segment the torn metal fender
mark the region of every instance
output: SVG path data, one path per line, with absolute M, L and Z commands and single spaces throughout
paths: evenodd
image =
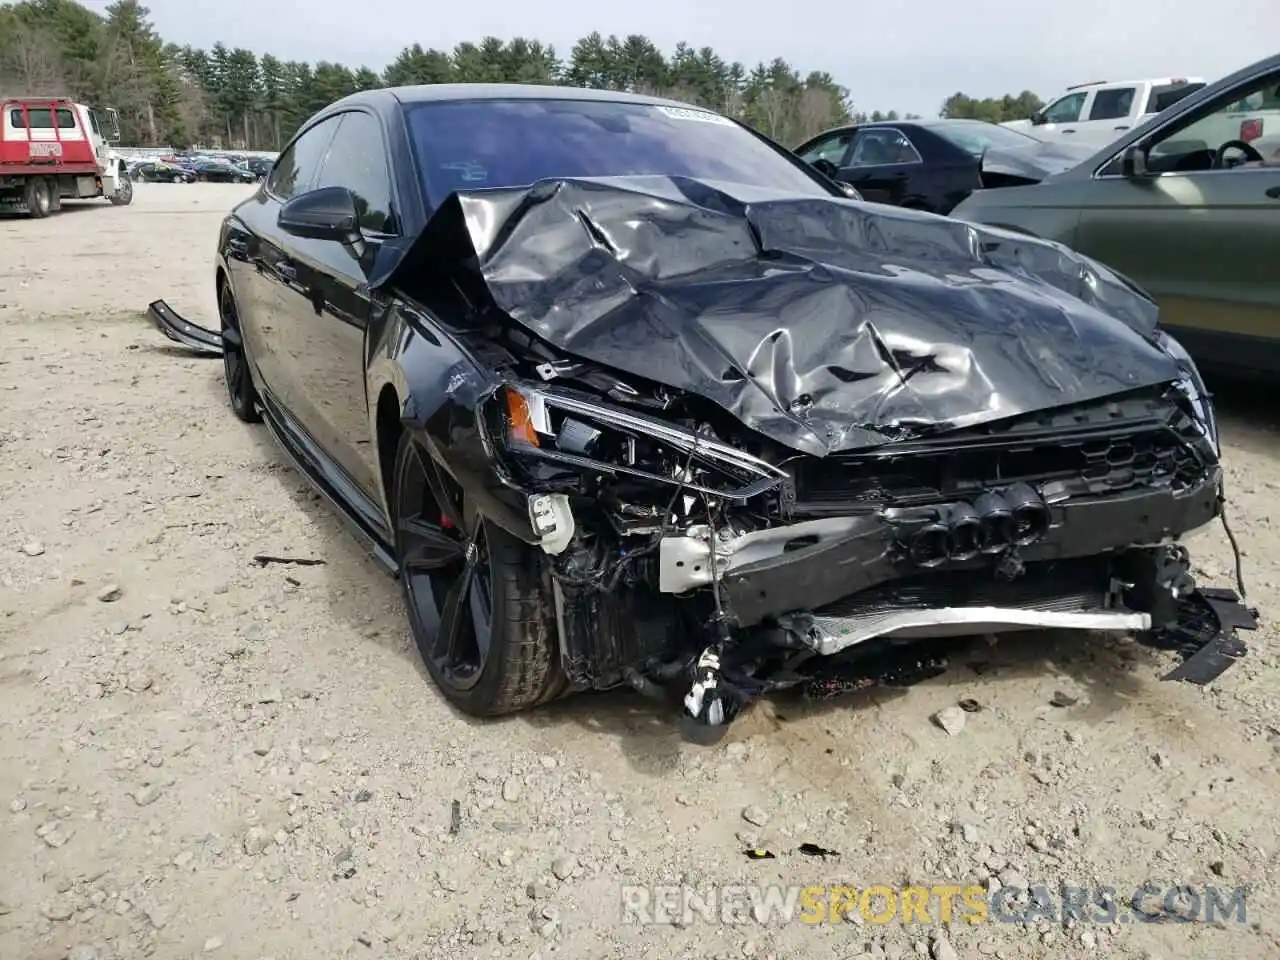
M 202 356 L 211 357 L 221 357 L 223 353 L 223 343 L 221 334 L 196 325 L 180 316 L 162 300 L 155 300 L 148 305 L 148 314 L 167 337 L 172 340 Z
M 1049 177 L 1073 168 L 1097 153 L 1096 149 L 1071 143 L 1041 142 L 1013 148 L 990 148 L 983 155 L 981 161 L 981 173 L 994 174 L 1034 182 L 1039 182 Z

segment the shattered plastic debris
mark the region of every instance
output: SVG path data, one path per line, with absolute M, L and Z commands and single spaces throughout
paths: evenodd
M 826 858 L 831 857 L 839 857 L 840 855 L 837 851 L 823 847 L 817 844 L 805 842 L 798 848 L 798 852 L 806 856 Z
M 745 856 L 749 859 L 754 860 L 769 860 L 776 859 L 776 855 L 770 851 L 765 849 L 748 849 L 743 851 Z

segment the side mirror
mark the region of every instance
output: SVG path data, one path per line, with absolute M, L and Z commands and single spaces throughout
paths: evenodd
M 1126 148 L 1121 156 L 1121 173 L 1128 180 L 1139 180 L 1148 179 L 1151 175 L 1147 166 L 1147 150 L 1140 145 L 1136 144 Z
M 851 184 L 841 183 L 839 185 L 842 191 L 847 198 L 860 201 L 864 199 L 860 193 Z
M 1044 111 L 1040 110 L 1033 113 L 1029 119 L 1032 125 L 1043 125 L 1048 121 Z
M 820 158 L 812 162 L 811 166 L 824 176 L 833 180 L 837 179 L 839 172 L 839 168 L 831 161 L 825 158 Z
M 354 195 L 349 189 L 334 186 L 321 188 L 300 194 L 285 202 L 278 216 L 278 226 L 287 233 L 301 238 L 336 241 L 345 244 L 353 244 L 360 240 L 359 218 Z

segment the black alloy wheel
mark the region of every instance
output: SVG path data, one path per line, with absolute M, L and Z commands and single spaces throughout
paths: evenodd
M 395 548 L 413 638 L 430 676 L 449 701 L 472 716 L 494 716 L 531 707 L 560 695 L 564 689 L 549 579 L 541 554 L 462 503 L 454 503 L 443 515 L 430 482 L 441 477 L 430 456 L 406 433 L 401 439 L 393 478 L 391 507 L 395 517 Z
M 246 423 L 260 423 L 262 418 L 258 405 L 259 399 L 252 377 L 240 324 L 237 306 L 234 295 L 228 282 L 224 282 L 219 292 L 219 308 L 224 366 L 224 376 L 230 404 L 237 418 Z

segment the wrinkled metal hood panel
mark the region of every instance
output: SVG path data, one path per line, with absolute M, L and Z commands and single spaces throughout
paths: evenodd
M 1067 143 L 1053 142 L 1036 142 L 1022 147 L 1008 148 L 990 148 L 983 155 L 981 162 L 981 172 L 1021 178 L 1036 182 L 1073 168 L 1097 153 L 1097 148 Z
M 463 192 L 452 195 L 373 287 L 478 278 L 498 309 L 566 353 L 710 399 L 761 434 L 800 451 L 824 455 L 1080 402 L 1179 378 L 1175 360 L 1156 345 L 1156 305 L 1106 269 L 1055 244 L 922 213 L 848 200 L 804 197 L 681 178 L 646 178 L 546 181 L 529 188 Z

